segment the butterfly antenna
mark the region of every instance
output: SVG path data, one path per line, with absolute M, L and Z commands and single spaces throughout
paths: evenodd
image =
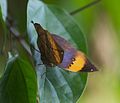
M 33 46 L 30 47 L 39 53 L 41 52 Z
M 83 11 L 83 10 L 92 6 L 100 2 L 102 0 L 96 0 L 82 7 L 71 12 L 70 15 L 74 15 L 78 13 L 79 12 Z

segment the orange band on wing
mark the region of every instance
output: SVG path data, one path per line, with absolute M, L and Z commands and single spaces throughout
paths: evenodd
M 83 66 L 84 67 L 86 60 L 84 54 L 80 53 L 82 52 L 77 52 L 76 56 L 75 57 L 75 61 L 73 61 L 73 62 L 67 69 L 68 71 L 77 72 L 81 70 L 82 70 Z
M 57 45 L 56 45 L 54 40 L 51 35 L 47 32 L 47 35 L 49 39 L 49 41 L 51 44 L 53 49 L 53 53 L 57 62 L 60 63 L 61 61 L 60 55 L 58 54 L 60 54 L 58 50 Z

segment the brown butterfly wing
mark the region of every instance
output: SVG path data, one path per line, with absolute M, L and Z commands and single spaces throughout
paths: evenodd
M 41 58 L 44 64 L 50 66 L 57 65 L 61 63 L 63 59 L 64 52 L 62 48 L 58 45 L 54 39 L 48 31 L 43 29 L 40 25 L 41 24 L 35 23 L 34 24 L 35 28 L 38 34 L 38 38 L 37 42 L 38 46 L 39 49 L 41 54 Z

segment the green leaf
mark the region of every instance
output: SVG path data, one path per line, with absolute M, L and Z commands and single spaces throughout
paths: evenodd
M 0 10 L 0 15 L 1 13 L 0 18 L 0 78 L 2 74 L 3 73 L 5 64 L 6 62 L 5 63 L 6 59 L 5 53 L 3 53 L 3 51 L 5 48 L 5 36 L 4 32 L 5 34 L 4 28 L 2 24 L 3 23 L 4 23 L 3 19 L 2 18 L 2 14 Z
M 37 89 L 36 77 L 35 72 L 32 67 L 28 62 L 21 59 L 17 56 L 13 56 L 15 57 L 10 58 L 6 66 L 4 75 L 2 77 L 0 81 L 0 102 L 3 103 L 36 103 L 36 99 Z
M 38 78 L 39 83 L 39 87 L 40 103 L 75 103 L 81 95 L 85 87 L 87 78 L 87 73 L 76 73 L 68 72 L 62 69 L 57 67 L 53 68 L 49 68 L 44 66 L 45 65 L 37 65 L 37 64 L 41 64 L 40 53 L 34 50 L 33 55 L 37 66 L 36 67 Z M 59 35 L 63 37 L 70 42 L 79 49 L 83 51 L 84 52 L 86 52 L 86 44 L 84 36 L 79 27 L 70 15 L 64 10 L 54 6 L 47 5 L 40 1 L 36 0 L 29 0 L 27 10 L 27 26 L 30 42 L 31 44 L 37 48 L 37 42 L 36 44 L 37 38 L 37 34 L 31 22 L 32 19 L 33 21 L 41 24 L 43 28 L 47 29 L 50 32 Z
M 7 58 L 6 60 L 7 57 L 4 55 L 0 55 L 0 79 L 2 75 L 3 74 L 6 63 Z
M 6 42 L 6 28 L 5 23 L 7 15 L 7 4 L 6 0 L 0 0 L 0 36 L 1 38 L 0 39 L 4 39 L 5 40 L 0 40 L 0 44 L 2 44 L 4 50 L 4 46 Z M 1 41 L 3 42 L 5 43 L 1 43 Z M 1 50 L 1 46 L 0 48 Z M 1 51 L 0 50 L 0 52 L 1 52 Z
M 2 74 L 3 73 L 6 62 L 5 48 L 6 40 L 6 29 L 5 22 L 7 14 L 7 1 L 5 0 L 0 0 L 0 66 L 1 64 L 0 69 L 0 78 Z
M 2 16 L 4 20 L 4 22 L 7 16 L 7 1 L 5 0 L 0 0 L 0 6 L 2 14 Z

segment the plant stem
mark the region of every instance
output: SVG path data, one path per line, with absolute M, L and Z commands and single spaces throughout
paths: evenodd
M 92 6 L 96 4 L 102 0 L 96 0 L 82 7 L 71 12 L 70 15 L 74 15 L 78 13 L 79 12 L 83 11 L 83 10 Z
M 24 39 L 20 38 L 20 34 L 18 30 L 10 25 L 9 20 L 7 20 L 7 26 L 10 31 L 13 35 L 20 43 L 25 50 L 30 54 L 28 55 L 32 55 L 31 51 L 29 46 Z

